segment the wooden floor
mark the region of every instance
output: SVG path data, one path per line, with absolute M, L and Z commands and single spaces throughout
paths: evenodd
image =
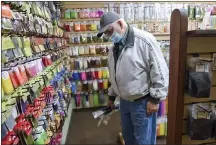
M 120 116 L 119 112 L 116 113 L 112 115 L 112 117 L 107 126 L 102 125 L 102 126 L 98 128 L 97 125 L 97 120 L 94 120 L 92 115 L 92 111 L 80 111 L 78 112 L 73 112 L 68 132 L 66 144 L 121 144 L 118 140 L 118 135 L 121 130 L 120 121 Z M 165 144 L 165 140 L 166 139 L 162 138 L 157 140 L 157 144 Z

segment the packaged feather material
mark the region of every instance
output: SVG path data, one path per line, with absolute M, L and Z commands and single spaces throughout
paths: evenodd
M 120 109 L 120 105 L 118 104 L 116 104 L 113 110 L 111 108 L 107 107 L 100 109 L 96 111 L 92 112 L 92 114 L 94 118 L 95 119 L 99 119 L 98 126 L 98 128 L 101 124 L 102 123 L 105 125 L 107 125 L 109 120 L 110 120 L 112 114 L 116 112 Z

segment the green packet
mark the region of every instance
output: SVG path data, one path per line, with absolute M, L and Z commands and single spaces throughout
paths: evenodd
M 5 37 L 4 35 L 2 38 L 2 50 L 7 50 L 8 49 L 15 48 L 15 46 L 11 38 L 8 36 Z

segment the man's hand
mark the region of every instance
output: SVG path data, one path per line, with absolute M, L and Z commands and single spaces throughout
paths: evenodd
M 114 101 L 107 100 L 109 101 L 108 102 L 107 106 L 111 108 L 113 110 L 115 106 L 114 105 Z
M 159 108 L 159 104 L 155 104 L 150 101 L 148 101 L 147 104 L 147 115 L 151 115 L 151 113 L 157 112 Z

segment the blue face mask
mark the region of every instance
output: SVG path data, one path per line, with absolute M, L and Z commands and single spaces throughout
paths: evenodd
M 123 35 L 120 34 L 115 31 L 110 37 L 110 39 L 113 43 L 117 43 L 121 41 L 123 39 Z

